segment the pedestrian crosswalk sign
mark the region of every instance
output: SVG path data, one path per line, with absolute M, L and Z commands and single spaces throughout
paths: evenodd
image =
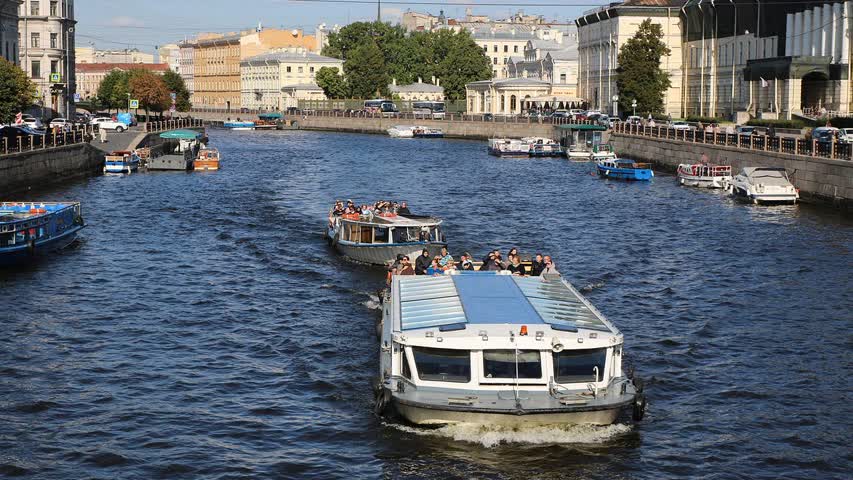
M 134 109 L 140 108 L 139 107 L 139 100 L 135 99 L 131 99 L 129 102 L 129 108 Z
M 57 73 L 51 73 L 50 76 L 50 82 L 53 83 L 60 83 L 61 81 L 61 74 Z

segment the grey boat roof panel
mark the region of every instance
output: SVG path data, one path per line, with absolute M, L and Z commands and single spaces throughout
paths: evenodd
M 599 314 L 587 305 L 576 291 L 560 279 L 547 279 L 543 277 L 522 277 L 498 274 L 494 272 L 467 272 L 454 275 L 438 276 L 396 276 L 400 309 L 400 329 L 407 330 L 434 327 L 461 323 L 475 325 L 498 324 L 543 324 L 610 331 L 610 327 Z

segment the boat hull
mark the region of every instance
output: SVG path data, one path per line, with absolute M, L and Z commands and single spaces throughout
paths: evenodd
M 431 257 L 440 253 L 441 247 L 446 247 L 448 243 L 442 242 L 420 242 L 396 244 L 379 245 L 373 244 L 355 244 L 348 242 L 337 241 L 333 243 L 337 251 L 344 256 L 356 261 L 373 265 L 379 265 L 383 266 L 396 259 L 398 254 L 407 255 L 413 263 L 421 254 L 424 248 L 428 249 Z
M 488 152 L 491 155 L 501 157 L 516 158 L 520 158 L 529 157 L 529 151 L 509 151 L 497 149 L 489 148 Z
M 179 171 L 184 171 L 192 169 L 193 165 L 193 160 L 183 155 L 161 155 L 163 156 L 149 158 L 148 169 L 151 170 Z
M 130 173 L 138 170 L 138 163 L 120 163 L 108 162 L 104 168 L 104 173 Z
M 717 177 L 697 176 L 687 175 L 679 173 L 678 178 L 681 185 L 705 188 L 717 188 L 719 189 L 726 188 L 729 182 L 731 182 L 732 177 Z
M 79 232 L 84 226 L 80 225 L 69 229 L 60 235 L 38 241 L 36 241 L 33 248 L 27 245 L 22 245 L 0 248 L 0 268 L 22 264 L 31 261 L 36 258 L 61 249 L 65 248 L 76 240 Z
M 575 162 L 587 162 L 591 161 L 592 157 L 590 152 L 578 151 L 567 151 L 566 155 L 569 160 Z
M 471 411 L 451 410 L 416 405 L 402 402 L 395 398 L 393 404 L 398 413 L 410 422 L 419 425 L 438 425 L 458 423 L 469 423 L 512 427 L 563 424 L 580 424 L 609 425 L 614 423 L 624 406 L 620 405 L 598 409 L 540 413 L 491 413 Z
M 219 161 L 201 160 L 195 160 L 193 168 L 197 171 L 215 171 L 219 170 Z
M 610 178 L 634 181 L 648 181 L 652 179 L 653 175 L 652 170 L 639 168 L 637 169 L 609 168 L 598 165 L 597 168 L 599 175 L 605 178 Z

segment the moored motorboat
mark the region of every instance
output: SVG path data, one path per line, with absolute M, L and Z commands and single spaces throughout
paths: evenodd
M 443 131 L 439 128 L 416 126 L 413 131 L 413 136 L 416 138 L 442 138 L 444 135 Z
M 562 156 L 564 151 L 561 145 L 553 139 L 542 137 L 524 137 L 520 140 L 525 143 L 529 144 L 529 155 L 532 157 L 545 157 Z
M 519 139 L 499 138 L 492 139 L 489 139 L 488 148 L 489 153 L 492 155 L 504 157 L 525 157 L 529 156 L 530 150 L 530 144 Z
M 709 188 L 727 188 L 732 179 L 731 166 L 701 164 L 679 164 L 677 171 L 678 182 L 682 185 Z
M 0 206 L 0 266 L 12 265 L 27 261 L 38 255 L 64 248 L 76 239 L 78 233 L 85 225 L 82 216 L 81 204 L 77 202 L 2 202 Z
M 468 272 L 450 271 L 438 276 L 393 276 L 390 287 L 383 295 L 383 311 L 380 326 L 379 373 L 375 384 L 376 411 L 380 413 L 392 408 L 410 422 L 421 425 L 432 425 L 463 422 L 468 423 L 512 426 L 554 424 L 613 424 L 624 408 L 633 406 L 635 420 L 641 420 L 646 408 L 641 386 L 623 373 L 623 335 L 573 287 L 557 274 L 526 277 L 511 275 L 507 272 Z
M 414 138 L 414 130 L 418 127 L 407 125 L 397 125 L 387 129 L 386 131 L 391 137 L 398 138 Z
M 139 169 L 140 159 L 136 151 L 114 151 L 107 155 L 105 155 L 105 160 L 104 173 L 125 173 L 129 174 Z
M 212 171 L 219 170 L 220 166 L 220 154 L 217 149 L 209 148 L 200 149 L 197 157 L 194 162 L 193 168 L 197 171 Z
M 256 123 L 252 121 L 227 121 L 223 123 L 223 127 L 233 130 L 255 130 Z
M 608 178 L 631 180 L 647 181 L 652 179 L 654 175 L 650 167 L 646 164 L 638 163 L 632 160 L 616 158 L 617 159 L 605 159 L 597 162 L 597 170 L 600 176 Z
M 442 221 L 436 217 L 407 214 L 383 213 L 363 215 L 357 213 L 336 215 L 334 212 L 330 212 L 326 236 L 330 243 L 343 255 L 357 261 L 375 265 L 385 265 L 399 254 L 407 255 L 414 260 L 425 248 L 432 254 L 438 254 L 441 248 L 447 245 L 441 226 Z
M 733 177 L 728 187 L 729 192 L 736 197 L 741 197 L 751 201 L 756 204 L 763 203 L 789 203 L 794 204 L 799 198 L 798 191 L 790 181 L 786 170 L 781 167 L 745 167 L 739 174 Z
M 193 164 L 199 150 L 202 148 L 204 135 L 200 132 L 186 129 L 174 130 L 165 132 L 159 135 L 162 139 L 167 140 L 162 149 L 164 154 L 154 157 L 149 158 L 147 165 L 148 170 L 164 170 L 185 171 L 193 169 Z
M 607 144 L 600 144 L 593 147 L 590 157 L 592 161 L 597 162 L 603 160 L 613 160 L 617 158 L 617 156 L 614 151 L 611 145 Z

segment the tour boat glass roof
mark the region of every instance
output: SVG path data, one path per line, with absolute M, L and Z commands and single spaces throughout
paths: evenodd
M 398 277 L 401 329 L 408 330 L 458 324 L 484 325 L 489 324 L 538 324 L 609 331 L 610 329 L 595 312 L 582 302 L 578 294 L 559 279 L 547 279 L 543 277 L 523 277 L 497 274 L 493 272 L 466 272 L 452 275 L 434 277 L 420 276 Z

